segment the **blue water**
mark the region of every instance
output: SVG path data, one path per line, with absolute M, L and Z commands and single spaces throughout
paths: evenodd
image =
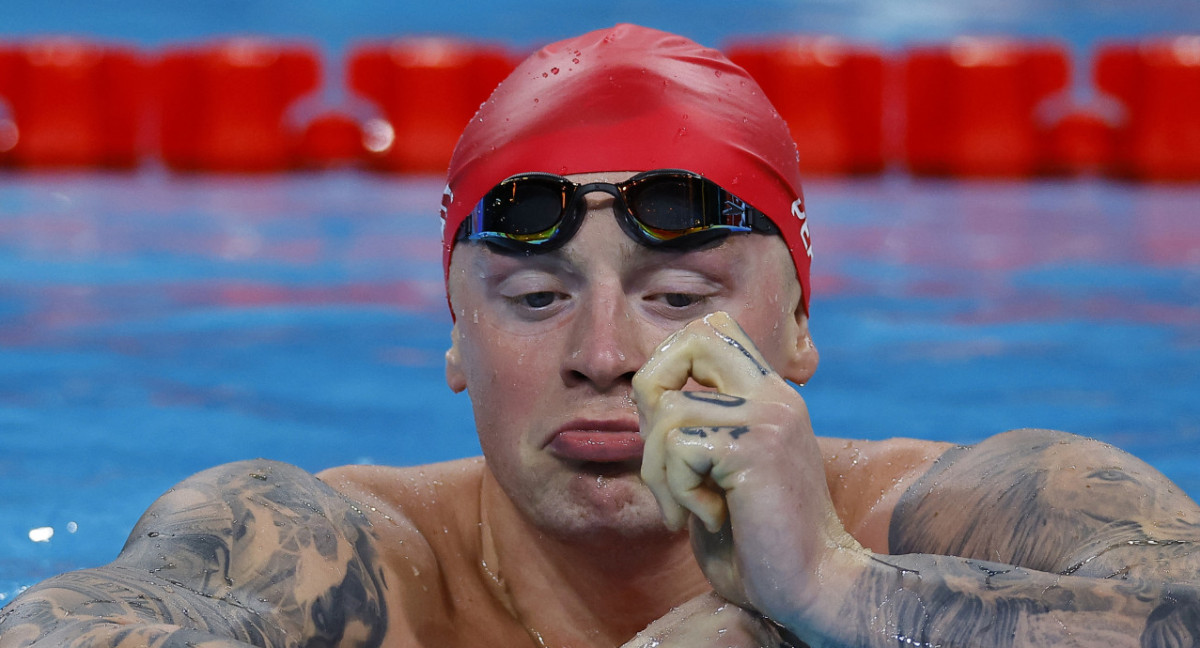
M 441 179 L 347 173 L 253 177 L 175 176 L 151 169 L 134 174 L 0 174 L 0 597 L 64 569 L 107 562 L 143 509 L 173 482 L 215 463 L 263 455 L 312 469 L 352 462 L 413 464 L 479 453 L 466 398 L 445 388 L 441 366 L 450 326 L 442 292 L 437 219 Z M 814 179 L 806 185 L 817 254 L 812 328 L 823 359 L 817 376 L 803 391 L 820 434 L 855 437 L 913 436 L 970 442 L 1006 428 L 1033 426 L 1066 429 L 1112 441 L 1151 462 L 1191 493 L 1200 493 L 1200 401 L 1200 186 L 1136 185 L 1090 180 L 1047 182 L 947 182 L 886 176 L 854 180 Z M 49 542 L 33 542 L 30 530 L 54 528 Z
M 317 0 L 208 0 L 201 2 L 165 0 L 6 0 L 0 13 L 0 36 L 71 32 L 157 45 L 232 33 L 249 33 L 309 39 L 337 52 L 359 39 L 386 37 L 400 33 L 445 34 L 487 39 L 527 47 L 620 22 L 634 22 L 679 33 L 714 46 L 730 35 L 788 32 L 832 33 L 893 46 L 911 42 L 942 39 L 966 33 L 994 33 L 1063 38 L 1084 45 L 1101 39 L 1194 29 L 1200 24 L 1200 6 L 1191 0 L 861 0 L 747 0 L 733 5 L 724 0 L 615 0 L 578 7 L 555 0 L 451 0 L 439 3 L 350 0 L 334 3 Z
M 174 176 L 150 167 L 133 174 L 0 173 L 0 606 L 22 588 L 55 572 L 109 561 L 142 510 L 173 482 L 215 463 L 263 455 L 314 469 L 351 462 L 413 464 L 478 453 L 466 398 L 445 388 L 441 364 L 450 324 L 443 303 L 435 210 L 440 201 L 441 179 L 346 173 L 257 177 Z M 1192 493 L 1200 493 L 1200 473 L 1193 466 L 1200 440 L 1200 186 L 1130 185 L 1091 180 L 1056 182 L 939 182 L 889 176 L 854 180 L 815 179 L 806 184 L 817 254 L 812 326 L 823 360 L 816 378 L 803 390 L 821 434 L 873 438 L 903 435 L 969 442 L 1010 427 L 1055 426 L 1112 441 L 1148 460 Z M 0 40 L 67 33 L 153 48 L 236 33 L 309 39 L 326 52 L 329 101 L 340 101 L 339 66 L 347 47 L 366 39 L 433 33 L 502 42 L 519 49 L 622 21 L 641 22 L 718 46 L 732 37 L 779 32 L 831 33 L 891 48 L 969 33 L 1054 37 L 1071 44 L 1085 79 L 1087 55 L 1100 40 L 1200 30 L 1200 4 L 1192 0 L 790 0 L 637 2 L 620 0 L 580 8 L 546 0 L 423 3 L 370 0 L 212 0 L 200 3 L 152 0 L 7 0 L 0 5 Z M 54 529 L 47 542 L 31 541 L 31 530 Z

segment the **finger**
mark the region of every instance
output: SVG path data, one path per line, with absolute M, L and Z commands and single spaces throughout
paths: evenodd
M 767 376 L 773 372 L 769 364 L 745 331 L 727 312 L 717 311 L 705 317 L 701 321 L 706 326 L 733 351 L 742 356 L 759 376 Z
M 667 527 L 674 531 L 680 531 L 684 526 L 688 518 L 688 512 L 672 495 L 667 475 L 665 440 L 665 430 L 656 430 L 652 429 L 648 432 L 642 431 L 645 438 L 641 470 L 641 478 L 657 501 L 661 510 Z
M 641 476 L 662 509 L 665 521 L 670 528 L 678 531 L 686 523 L 689 512 L 698 515 L 710 526 L 718 526 L 724 518 L 726 507 L 722 487 L 711 478 L 716 459 L 728 450 L 729 445 L 749 429 L 745 422 L 748 415 L 741 407 L 746 400 L 719 392 L 674 391 L 665 394 L 652 418 L 643 422 L 644 443 Z
M 727 511 L 723 492 L 708 478 L 714 464 L 713 449 L 686 442 L 677 442 L 669 446 L 666 462 L 667 483 L 671 495 L 678 505 L 697 517 L 711 531 L 719 529 L 726 519 Z
M 714 531 L 702 526 L 699 518 L 693 518 L 690 525 L 690 536 L 693 552 L 707 580 L 721 596 L 745 609 L 753 610 L 754 608 L 745 593 L 733 551 L 734 544 L 732 527 L 728 518 L 720 528 Z
M 726 313 L 714 313 L 688 325 L 663 342 L 634 378 L 633 385 L 635 399 L 640 409 L 654 409 L 664 392 L 681 389 L 691 377 L 702 384 L 733 395 L 750 395 L 763 378 L 771 374 L 769 366 L 741 328 Z

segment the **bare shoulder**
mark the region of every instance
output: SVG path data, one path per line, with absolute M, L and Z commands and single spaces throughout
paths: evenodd
M 108 566 L 55 576 L 19 597 L 0 619 L 4 645 L 116 645 L 159 642 L 200 643 L 216 639 L 265 646 L 309 644 L 379 646 L 387 632 L 386 606 L 388 573 L 378 559 L 376 535 L 371 522 L 356 503 L 295 466 L 263 459 L 223 465 L 194 475 L 168 491 L 153 504 L 136 525 L 118 558 Z
M 864 546 L 881 553 L 887 553 L 888 528 L 894 508 L 905 491 L 931 468 L 940 456 L 953 446 L 947 443 L 904 438 L 895 438 L 878 441 L 853 440 L 821 437 L 819 441 L 825 463 L 827 482 L 834 505 L 845 527 Z
M 1200 506 L 1150 465 L 1109 444 L 1055 430 L 1010 430 L 973 446 L 948 449 L 903 495 L 896 505 L 889 531 L 889 547 L 893 553 L 932 553 L 990 560 L 1051 572 L 1108 577 L 1139 577 L 1170 581 L 1193 580 L 1200 569 L 1196 548 L 1200 545 Z
M 367 516 L 389 521 L 385 528 L 399 528 L 403 532 L 425 534 L 432 528 L 440 534 L 442 527 L 463 524 L 473 528 L 478 521 L 478 505 L 479 491 L 485 468 L 483 458 L 469 458 L 439 463 L 408 467 L 352 465 L 328 469 L 319 473 L 318 478 L 340 493 L 364 505 Z
M 412 467 L 344 466 L 320 472 L 319 478 L 344 495 L 360 503 L 381 542 L 381 559 L 395 576 L 390 582 L 395 598 L 389 638 L 398 637 L 402 645 L 477 645 L 486 638 L 496 639 L 498 623 L 511 617 L 494 605 L 480 604 L 462 607 L 458 601 L 488 601 L 481 570 L 480 489 L 486 466 L 481 457 Z

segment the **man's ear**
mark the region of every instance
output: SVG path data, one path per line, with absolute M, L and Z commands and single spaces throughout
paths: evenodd
M 456 322 L 451 333 L 452 345 L 445 353 L 445 370 L 447 385 L 456 393 L 460 393 L 466 389 L 467 383 L 465 372 L 462 366 L 459 345 L 459 326 Z
M 807 316 L 802 305 L 796 308 L 793 321 L 795 327 L 789 326 L 788 338 L 786 341 L 788 345 L 786 363 L 781 372 L 784 377 L 800 386 L 808 382 L 816 371 L 819 361 L 819 355 L 809 331 Z

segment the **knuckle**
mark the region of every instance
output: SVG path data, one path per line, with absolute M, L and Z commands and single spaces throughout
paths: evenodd
M 660 397 L 657 410 L 657 420 L 661 423 L 665 423 L 678 420 L 682 412 L 687 406 L 687 402 L 681 391 L 667 391 Z

